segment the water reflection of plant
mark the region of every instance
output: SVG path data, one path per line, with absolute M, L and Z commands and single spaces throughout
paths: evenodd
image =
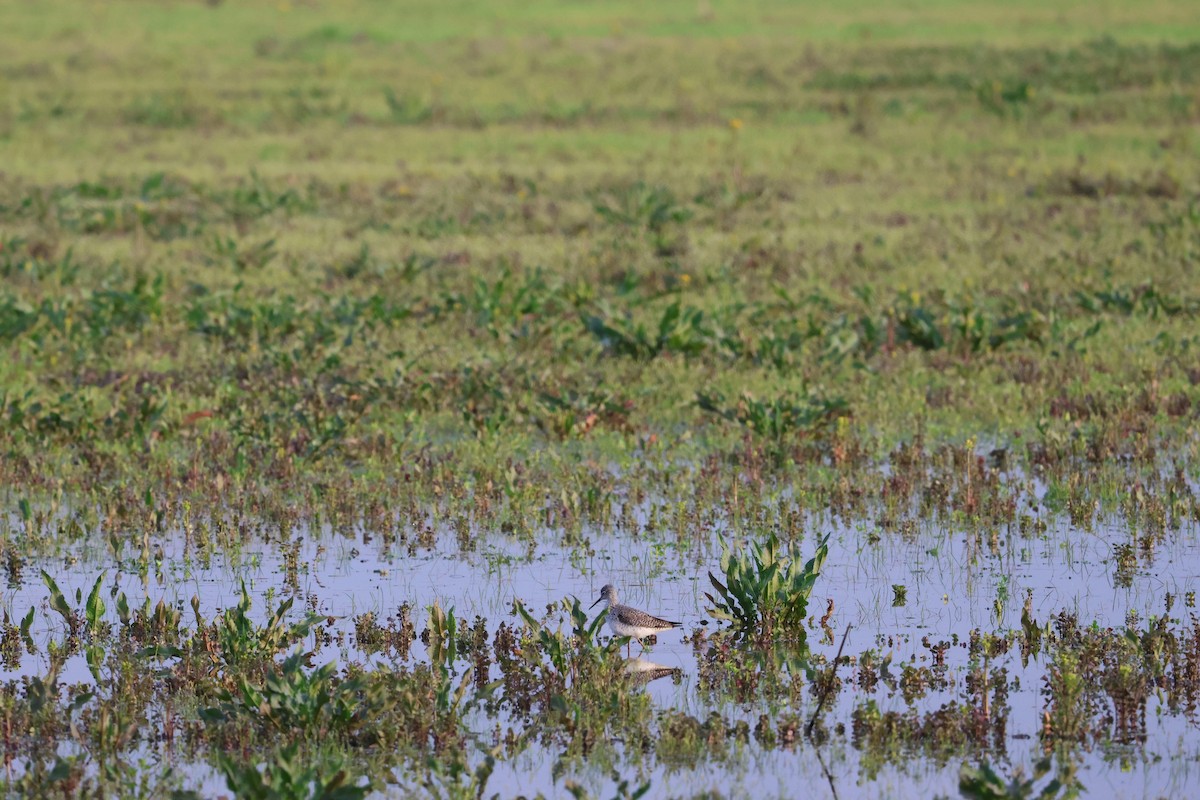
M 1025 779 L 1022 768 L 1016 767 L 1010 780 L 1006 781 L 989 763 L 985 762 L 976 767 L 964 763 L 959 774 L 959 789 L 962 796 L 971 800 L 1052 800 L 1056 798 L 1068 799 L 1078 797 L 1084 788 L 1076 775 L 1074 764 L 1069 760 L 1063 760 L 1056 775 L 1039 788 L 1038 784 L 1050 774 L 1053 764 L 1052 757 L 1048 755 L 1035 763 L 1032 777 Z
M 522 743 L 535 739 L 544 744 L 556 742 L 563 746 L 552 770 L 555 776 L 563 775 L 584 763 L 618 759 L 611 742 L 618 741 L 643 743 L 649 747 L 653 715 L 650 700 L 644 693 L 631 690 L 633 678 L 620 654 L 625 640 L 615 637 L 601 646 L 596 637 L 606 617 L 602 614 L 589 621 L 588 612 L 576 598 L 562 605 L 568 613 L 571 627 L 552 629 L 518 602 L 515 609 L 524 623 L 524 629 L 508 636 L 498 636 L 502 650 L 498 660 L 502 676 L 495 709 L 502 707 L 514 718 L 523 718 L 528 725 Z
M 752 543 L 749 552 L 735 554 L 727 543 L 723 543 L 722 579 L 708 573 L 716 594 L 705 593 L 712 606 L 708 611 L 716 619 L 733 623 L 731 627 L 713 636 L 700 660 L 700 687 L 717 695 L 726 695 L 744 703 L 760 698 L 772 704 L 790 705 L 801 701 L 813 673 L 805 626 L 809 597 L 828 553 L 828 535 L 821 540 L 814 556 L 804 563 L 799 545 L 782 545 L 773 532 L 761 543 Z

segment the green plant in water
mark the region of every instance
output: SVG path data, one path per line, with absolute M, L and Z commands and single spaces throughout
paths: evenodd
M 338 681 L 336 664 L 331 662 L 311 672 L 306 672 L 305 665 L 308 654 L 296 652 L 268 673 L 263 684 L 259 685 L 243 676 L 238 677 L 236 690 L 219 690 L 218 695 L 221 705 L 201 711 L 201 716 L 209 722 L 222 723 L 240 717 L 249 718 L 265 729 L 275 729 L 285 734 L 304 733 L 316 741 L 335 734 L 353 733 L 361 722 L 356 713 L 364 682 L 357 679 Z
M 214 622 L 212 632 L 223 669 L 231 673 L 250 668 L 263 669 L 273 661 L 274 657 L 305 638 L 316 624 L 325 618 L 320 615 L 309 613 L 301 620 L 289 623 L 288 614 L 294 602 L 294 598 L 285 599 L 269 618 L 265 627 L 259 627 L 250 615 L 251 599 L 243 581 L 241 588 L 241 598 L 237 606 L 222 612 Z
M 576 598 L 572 598 L 569 608 L 573 627 L 570 634 L 564 634 L 561 629 L 552 631 L 529 612 L 521 602 L 517 601 L 516 610 L 536 639 L 539 651 L 545 654 L 559 676 L 574 678 L 579 661 L 600 662 L 613 653 L 618 653 L 622 641 L 614 640 L 604 647 L 597 644 L 597 636 L 606 619 L 604 613 L 589 622 L 587 611 Z
M 458 713 L 464 706 L 464 702 L 471 687 L 473 667 L 467 668 L 457 688 L 453 686 L 454 665 L 458 658 L 457 644 L 458 640 L 458 626 L 453 607 L 446 611 L 441 608 L 439 603 L 435 602 L 429 609 L 429 652 L 432 669 L 438 677 L 438 683 L 435 695 L 438 710 L 445 713 Z
M 1050 773 L 1053 761 L 1049 755 L 1035 763 L 1033 776 L 1026 780 L 1019 771 L 1008 783 L 987 763 L 982 763 L 977 767 L 964 763 L 960 770 L 959 790 L 962 796 L 971 800 L 1051 800 L 1055 798 L 1077 798 L 1083 788 L 1075 775 L 1073 766 L 1066 766 L 1052 779 L 1039 790 L 1036 785 Z
M 448 758 L 430 756 L 425 763 L 428 773 L 422 780 L 422 785 L 430 797 L 440 800 L 466 800 L 470 798 L 478 800 L 484 796 L 485 789 L 495 767 L 496 757 L 489 752 L 473 770 L 460 753 Z
M 621 776 L 615 769 L 612 775 L 612 779 L 615 785 L 615 792 L 612 800 L 637 800 L 647 794 L 653 785 L 649 782 L 637 784 L 631 784 L 630 780 Z M 586 787 L 572 780 L 567 780 L 564 785 L 567 791 L 577 800 L 590 800 L 593 796 L 588 791 Z
M 297 746 L 293 744 L 277 750 L 261 771 L 254 763 L 239 763 L 222 754 L 218 756 L 218 764 L 230 790 L 236 797 L 257 800 L 359 800 L 371 792 L 370 784 L 360 786 L 347 783 L 349 775 L 341 766 L 340 761 L 329 765 L 322 772 L 333 772 L 332 777 L 325 779 L 309 760 L 299 756 Z
M 55 581 L 46 571 L 42 569 L 41 574 L 43 581 L 51 593 L 50 606 L 55 611 L 64 619 L 72 635 L 76 634 L 80 626 L 80 616 L 73 610 Z
M 776 535 L 772 532 L 762 544 L 751 543 L 751 554 L 735 555 L 724 541 L 721 566 L 724 582 L 710 571 L 709 578 L 718 595 L 705 594 L 713 606 L 708 612 L 716 619 L 731 622 L 744 632 L 756 632 L 763 635 L 783 634 L 803 638 L 809 598 L 828 554 L 828 535 L 822 538 L 814 555 L 800 567 L 802 555 L 798 544 L 782 547 Z

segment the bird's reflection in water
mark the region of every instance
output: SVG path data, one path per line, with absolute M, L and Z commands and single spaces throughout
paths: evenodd
M 625 671 L 636 683 L 643 684 L 665 677 L 682 677 L 682 669 L 669 667 L 651 661 L 641 657 L 626 658 L 625 665 Z

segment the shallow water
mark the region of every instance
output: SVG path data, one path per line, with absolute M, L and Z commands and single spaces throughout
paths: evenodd
M 868 528 L 810 519 L 804 553 L 811 553 L 819 536 L 830 532 L 830 553 L 808 611 L 818 618 L 834 602 L 828 633 L 815 626 L 809 636 L 813 652 L 832 660 L 848 624 L 847 656 L 874 650 L 898 671 L 907 663 L 928 666 L 931 652 L 923 640 L 953 642 L 946 655 L 948 691 L 932 690 L 911 705 L 882 681 L 871 694 L 853 685 L 851 665 L 839 667 L 845 686 L 832 697 L 823 717 L 826 726 L 848 728 L 819 749 L 801 739 L 793 749 L 762 750 L 752 738 L 739 752 L 695 770 L 674 770 L 662 765 L 628 775 L 632 787 L 649 780 L 653 797 L 717 791 L 726 796 L 807 795 L 922 797 L 956 794 L 961 757 L 907 757 L 870 765 L 848 735 L 851 712 L 870 698 L 884 711 L 932 710 L 949 701 L 973 702 L 963 686 L 969 667 L 965 643 L 973 630 L 994 631 L 1019 627 L 1025 603 L 1041 623 L 1065 609 L 1085 624 L 1119 627 L 1135 612 L 1143 629 L 1147 618 L 1164 613 L 1167 593 L 1176 596 L 1173 617 L 1191 616 L 1183 598 L 1200 588 L 1200 541 L 1194 528 L 1170 533 L 1149 557 L 1140 551 L 1128 588 L 1117 585 L 1114 546 L 1131 538 L 1118 524 L 1100 524 L 1089 534 L 1054 518 L 1044 533 L 1032 538 L 1002 533 L 995 549 L 964 533 L 926 524 L 908 537 L 885 533 L 873 544 L 867 543 Z M 39 608 L 32 631 L 40 651 L 61 632 L 62 622 L 49 607 L 39 568 L 51 573 L 71 603 L 86 596 L 101 571 L 106 600 L 123 590 L 131 607 L 160 599 L 184 611 L 185 624 L 191 623 L 193 595 L 206 618 L 237 603 L 244 580 L 260 620 L 289 592 L 297 595 L 296 617 L 307 607 L 333 617 L 347 644 L 322 648 L 315 661 L 387 662 L 382 656 L 366 656 L 354 643 L 353 617 L 370 610 L 384 620 L 408 602 L 418 633 L 426 624 L 426 608 L 436 601 L 466 623 L 483 616 L 492 634 L 520 599 L 536 616 L 549 604 L 573 595 L 590 606 L 603 583 L 615 583 L 624 602 L 684 623 L 683 630 L 666 632 L 644 652 L 634 643 L 633 653 L 677 672 L 644 685 L 656 708 L 684 710 L 702 719 L 712 710 L 753 727 L 760 714 L 774 710 L 760 702 L 714 701 L 697 687 L 697 658 L 691 636 L 717 627 L 706 615 L 707 573 L 720 565 L 715 531 L 685 545 L 648 535 L 638 537 L 585 529 L 585 546 L 563 544 L 561 533 L 543 529 L 531 543 L 479 531 L 474 550 L 462 551 L 451 531 L 440 531 L 433 549 L 387 548 L 367 530 L 349 538 L 323 531 L 296 531 L 288 540 L 300 543 L 294 578 L 289 588 L 287 559 L 278 544 L 248 544 L 239 551 L 200 557 L 175 533 L 151 540 L 162 556 L 142 575 L 128 553 L 122 562 L 105 549 L 85 545 L 24 567 L 21 581 L 4 590 L 3 607 L 10 617 L 22 617 L 31 605 Z M 1134 797 L 1176 796 L 1190 784 L 1200 752 L 1195 720 L 1167 713 L 1152 693 L 1147 706 L 1145 745 L 1101 745 L 1081 754 L 1081 780 L 1091 794 Z M 1010 714 L 1004 742 L 1010 763 L 1028 772 L 1041 753 L 1044 665 L 1035 657 L 1024 668 L 1015 647 L 990 665 L 1008 668 Z M 533 747 L 512 760 L 499 762 L 487 788 L 488 794 L 569 796 L 563 781 L 551 778 L 555 756 Z M 614 791 L 611 773 L 583 766 L 567 773 L 595 795 Z M 192 785 L 206 794 L 220 794 L 224 784 L 211 766 L 186 766 Z M 45 673 L 45 655 L 25 656 L 15 671 L 0 671 L 0 680 Z M 87 685 L 93 680 L 82 655 L 69 658 L 61 679 Z M 476 733 L 486 734 L 497 721 L 476 713 Z M 807 720 L 816 704 L 810 700 L 795 711 Z M 898 605 L 893 586 L 904 586 L 907 597 Z M 425 658 L 418 640 L 409 658 Z M 115 604 L 108 601 L 108 616 L 116 621 Z

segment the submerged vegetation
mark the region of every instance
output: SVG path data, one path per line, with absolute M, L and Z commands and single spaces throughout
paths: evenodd
M 1095 784 L 1170 796 L 1189 770 L 1200 679 L 1195 573 L 1200 531 L 1200 178 L 1198 156 L 1200 33 L 1190 3 L 1095 8 L 1059 2 L 861 8 L 804 2 L 515 5 L 246 2 L 86 4 L 53 0 L 0 7 L 0 233 L 0 558 L 8 588 L 0 607 L 0 725 L 7 796 L 455 797 L 741 795 L 746 776 L 802 780 L 815 791 L 880 786 L 913 796 L 1074 797 Z M 613 579 L 649 610 L 686 623 L 631 660 L 575 599 Z

